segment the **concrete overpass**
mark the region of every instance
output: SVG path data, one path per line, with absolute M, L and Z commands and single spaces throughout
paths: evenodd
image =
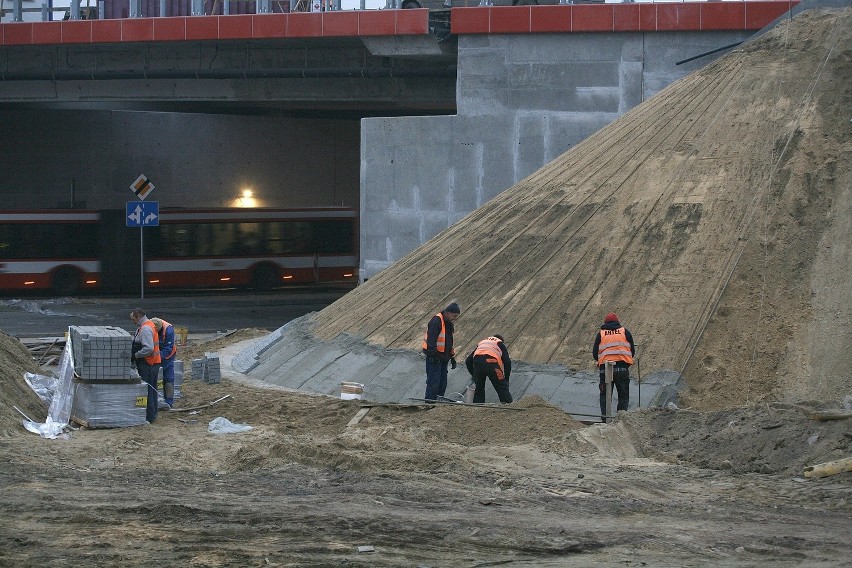
M 658 3 L 456 8 L 450 11 L 384 10 L 136 18 L 0 24 L 0 193 L 6 208 L 49 207 L 67 202 L 72 179 L 76 197 L 87 206 L 119 208 L 127 198 L 127 185 L 142 171 L 158 181 L 161 205 L 227 205 L 242 185 L 252 185 L 265 206 L 347 205 L 361 208 L 361 277 L 369 277 L 658 91 L 724 51 L 677 66 L 679 61 L 740 42 L 787 10 L 788 1 Z

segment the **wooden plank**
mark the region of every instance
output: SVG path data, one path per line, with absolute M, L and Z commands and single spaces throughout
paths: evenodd
M 807 478 L 817 478 L 829 476 L 852 471 L 852 457 L 848 457 L 843 459 L 819 464 L 813 466 L 809 466 L 804 469 L 803 475 Z
M 838 420 L 852 417 L 852 411 L 848 410 L 824 410 L 815 412 L 811 415 L 811 419 L 823 421 L 830 420 Z
M 371 407 L 362 407 L 356 414 L 349 422 L 346 427 L 351 427 L 357 425 L 367 414 L 371 409 Z

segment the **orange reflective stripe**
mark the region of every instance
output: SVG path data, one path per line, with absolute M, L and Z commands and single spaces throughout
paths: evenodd
M 153 336 L 153 350 L 152 354 L 144 357 L 145 361 L 150 365 L 161 363 L 161 359 L 159 347 L 159 337 L 155 326 L 153 322 L 148 319 L 142 326 L 149 326 L 152 332 Z
M 612 361 L 616 362 L 620 361 L 632 365 L 634 361 L 632 355 L 629 342 L 626 335 L 625 329 L 623 326 L 613 330 L 601 330 L 601 340 L 599 346 L 598 365 L 603 365 L 608 361 Z
M 440 318 L 441 324 L 441 330 L 437 338 L 436 343 L 436 350 L 439 352 L 444 352 L 446 349 L 446 328 L 444 318 L 441 312 L 435 315 Z M 423 350 L 428 349 L 428 323 L 427 325 L 427 329 L 424 335 L 422 345 Z
M 504 374 L 504 367 L 502 357 L 502 351 L 499 346 L 500 340 L 490 337 L 479 342 L 474 352 L 474 356 L 481 355 L 485 355 L 488 362 L 498 365 L 497 373 L 498 379 L 502 381 Z

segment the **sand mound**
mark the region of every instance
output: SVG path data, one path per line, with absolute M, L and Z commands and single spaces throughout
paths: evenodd
M 16 406 L 34 420 L 44 420 L 46 413 L 46 408 L 24 380 L 24 372 L 39 373 L 38 369 L 25 346 L 15 338 L 0 331 L 0 379 L 0 435 L 6 436 L 13 432 L 20 432 L 22 416 L 12 408 Z
M 499 332 L 506 337 L 514 357 L 528 362 L 561 363 L 575 368 L 591 366 L 590 343 L 606 311 L 616 311 L 639 342 L 643 370 L 670 369 L 684 372 L 692 390 L 686 397 L 693 407 L 714 408 L 763 400 L 831 397 L 852 387 L 847 362 L 852 293 L 850 239 L 852 224 L 852 127 L 848 112 L 852 102 L 852 10 L 810 10 L 670 87 L 460 221 L 319 314 L 318 337 L 329 339 L 344 331 L 386 347 L 418 349 L 426 320 L 453 299 L 464 309 L 457 323 L 458 352 L 464 352 L 482 336 Z

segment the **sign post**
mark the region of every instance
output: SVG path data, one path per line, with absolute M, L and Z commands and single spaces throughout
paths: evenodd
M 155 188 L 154 184 L 142 173 L 130 186 L 130 190 L 138 197 L 140 201 L 132 201 L 126 202 L 126 227 L 140 227 L 140 299 L 144 301 L 144 280 L 145 276 L 144 263 L 144 226 L 159 226 L 159 203 L 154 201 L 150 202 L 143 201 Z

